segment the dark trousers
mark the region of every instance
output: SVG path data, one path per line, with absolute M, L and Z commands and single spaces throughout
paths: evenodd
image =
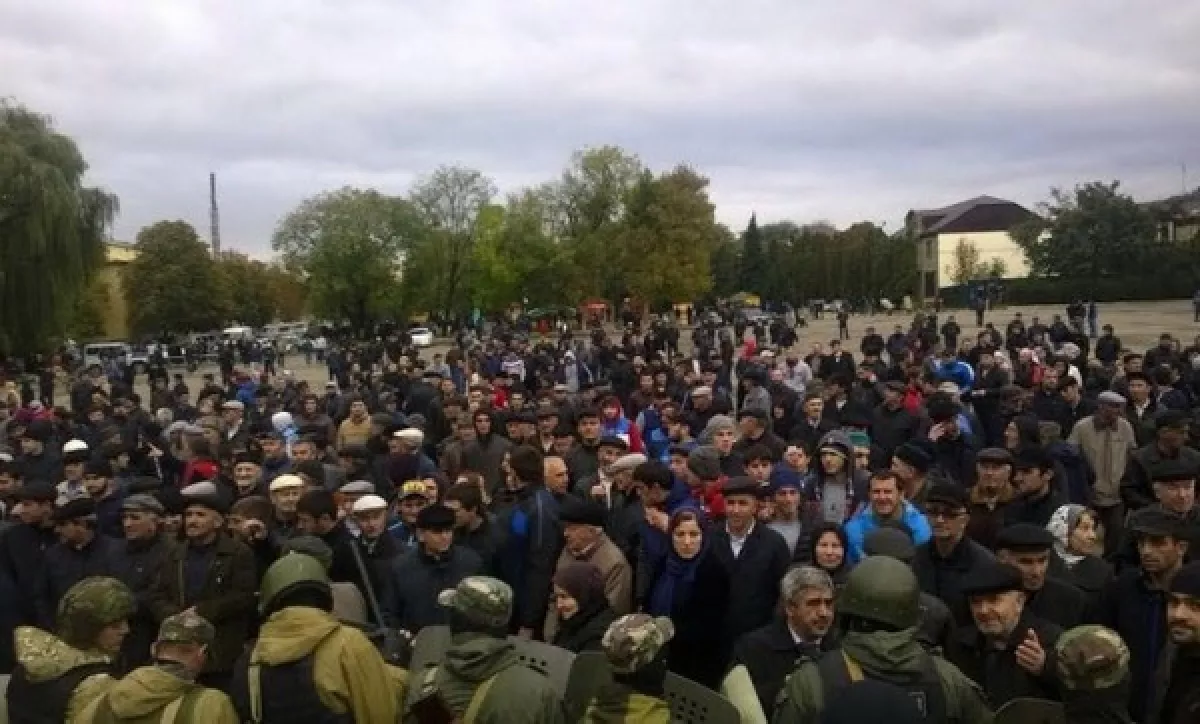
M 1104 531 L 1104 555 L 1107 559 L 1118 551 L 1123 539 L 1125 508 L 1123 504 L 1119 503 L 1112 506 L 1095 508 Z

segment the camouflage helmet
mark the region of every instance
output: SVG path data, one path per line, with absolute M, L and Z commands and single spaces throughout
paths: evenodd
M 1065 687 L 1072 690 L 1099 690 L 1112 688 L 1122 683 L 1128 675 L 1130 654 L 1126 645 L 1120 636 L 1111 629 L 1097 625 L 1086 625 L 1073 628 L 1062 635 L 1056 645 L 1056 660 L 1059 677 Z
M 292 552 L 284 555 L 271 565 L 264 574 L 261 582 L 259 603 L 260 613 L 265 614 L 276 600 L 286 593 L 302 588 L 312 588 L 330 593 L 330 580 L 324 566 L 314 557 L 305 553 Z
M 907 565 L 893 558 L 882 556 L 869 556 L 851 571 L 837 601 L 837 612 L 841 615 L 849 615 L 902 629 L 916 626 L 919 620 L 919 605 L 920 589 L 915 575 Z
M 654 617 L 644 614 L 632 614 L 623 616 L 610 625 L 603 637 L 601 646 L 614 671 L 618 673 L 632 673 L 651 663 L 674 634 L 674 628 L 670 619 L 663 617 Z
M 156 642 L 163 643 L 195 644 L 206 646 L 211 645 L 215 637 L 215 627 L 206 619 L 193 611 L 186 611 L 166 618 L 160 626 Z
M 506 627 L 511 617 L 513 602 L 513 591 L 509 585 L 497 579 L 485 576 L 471 576 L 462 580 L 455 588 L 441 591 L 438 597 L 439 604 L 452 609 L 470 621 L 488 627 Z
M 75 648 L 86 649 L 93 647 L 97 636 L 106 626 L 128 619 L 136 610 L 136 602 L 133 594 L 127 586 L 116 578 L 98 576 L 85 578 L 66 591 L 58 605 L 56 619 L 57 633 L 64 642 Z

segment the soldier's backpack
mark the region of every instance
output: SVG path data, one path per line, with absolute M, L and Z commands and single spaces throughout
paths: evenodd
M 884 677 L 874 676 L 870 677 L 893 685 L 905 691 L 917 706 L 925 721 L 931 724 L 954 724 L 958 717 L 952 718 L 946 690 L 933 657 L 925 655 L 920 673 L 914 676 L 908 673 Z M 822 655 L 816 665 L 822 682 L 823 696 L 826 702 L 830 701 L 837 691 L 850 685 L 868 678 L 859 664 L 840 649 Z
M 437 687 L 436 678 L 440 667 L 433 666 L 427 669 L 422 679 L 421 690 L 417 700 L 412 705 L 409 712 L 418 724 L 475 724 L 484 700 L 500 672 L 489 677 L 482 682 L 471 697 L 469 704 L 462 717 L 455 715 L 443 699 Z

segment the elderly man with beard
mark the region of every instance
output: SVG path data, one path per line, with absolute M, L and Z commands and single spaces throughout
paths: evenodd
M 212 623 L 217 632 L 200 682 L 215 688 L 226 688 L 234 663 L 242 652 L 253 616 L 258 580 L 255 557 L 251 549 L 225 532 L 225 517 L 230 510 L 226 501 L 216 494 L 185 495 L 184 531 L 186 542 L 170 550 L 147 598 L 147 605 L 159 624 L 170 616 L 185 611 L 193 611 Z
M 1058 699 L 1053 651 L 1063 629 L 1038 618 L 1026 609 L 1026 600 L 1021 573 L 1013 566 L 995 561 L 974 570 L 963 582 L 962 590 L 969 603 L 973 623 L 958 630 L 954 635 L 947 658 L 981 686 L 994 706 L 1000 707 L 1016 698 Z
M 771 711 L 788 675 L 804 660 L 815 660 L 824 652 L 834 648 L 835 637 L 829 635 L 834 619 L 835 586 L 826 572 L 812 566 L 797 566 L 789 570 L 782 579 L 780 589 L 780 606 L 782 613 L 765 626 L 746 634 L 735 642 L 732 665 L 745 665 L 758 695 L 764 711 Z

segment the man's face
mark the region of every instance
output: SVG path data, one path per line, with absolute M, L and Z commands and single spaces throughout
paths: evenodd
M 230 426 L 233 426 L 240 422 L 242 416 L 242 412 L 234 408 L 227 407 L 222 409 L 221 415 L 226 424 Z
M 693 406 L 696 411 L 704 411 L 710 408 L 712 403 L 712 399 L 711 396 L 702 394 L 698 395 L 693 394 L 692 398 Z
M 539 415 L 537 426 L 540 434 L 544 436 L 550 436 L 558 425 L 559 421 L 557 415 Z
M 353 515 L 354 519 L 362 533 L 369 539 L 375 539 L 383 535 L 386 530 L 388 518 L 388 514 L 386 509 L 363 511 Z
M 565 545 L 568 551 L 577 554 L 583 553 L 597 541 L 601 530 L 595 526 L 572 523 L 564 523 L 564 535 Z
M 63 468 L 64 472 L 64 476 L 67 480 L 74 481 L 81 481 L 85 467 L 83 462 L 65 464 Z
M 129 624 L 125 619 L 103 627 L 98 633 L 94 644 L 96 649 L 104 653 L 115 656 L 120 653 L 124 641 L 130 630 Z
M 1144 572 L 1154 575 L 1164 573 L 1175 569 L 1181 561 L 1187 546 L 1186 542 L 1178 541 L 1170 536 L 1148 535 L 1141 535 L 1137 542 L 1140 564 Z
M 669 466 L 672 473 L 676 478 L 682 480 L 687 478 L 687 455 L 671 454 Z
M 284 447 L 282 441 L 274 438 L 264 438 L 260 440 L 260 446 L 264 455 L 268 459 L 278 459 L 282 457 L 284 452 Z
M 1044 471 L 1038 468 L 1017 469 L 1014 474 L 1014 481 L 1020 494 L 1027 496 L 1039 495 L 1046 490 L 1052 471 Z
M 718 430 L 714 433 L 712 441 L 714 446 L 722 455 L 726 455 L 730 453 L 736 441 L 735 431 L 727 428 Z
M 1069 385 L 1062 388 L 1061 393 L 1062 397 L 1068 404 L 1075 405 L 1080 401 L 1081 397 L 1078 385 Z
M 1185 514 L 1195 506 L 1196 500 L 1194 479 L 1184 481 L 1166 481 L 1153 483 L 1153 489 L 1156 497 L 1166 510 L 1181 515 Z
M 555 454 L 561 457 L 568 456 L 574 445 L 574 438 L 568 435 L 566 436 L 555 436 L 553 444 L 553 450 Z
M 806 416 L 811 419 L 817 419 L 821 417 L 824 407 L 824 401 L 820 398 L 811 398 L 804 403 L 804 411 Z
M 1004 464 L 1000 464 L 993 462 L 977 462 L 978 484 L 984 485 L 987 490 L 997 490 L 1010 480 L 1011 466 Z
M 1149 387 L 1146 381 L 1141 379 L 1129 380 L 1128 387 L 1131 398 L 1138 402 L 1143 402 L 1148 399 L 1149 393 Z
M 748 476 L 761 485 L 769 480 L 772 468 L 772 464 L 770 460 L 756 459 L 747 463 L 746 468 Z
M 1096 412 L 1097 416 L 1104 425 L 1111 425 L 1117 418 L 1121 412 L 1120 406 L 1103 402 L 1098 405 Z
M 1168 594 L 1167 619 L 1171 638 L 1174 643 L 1193 647 L 1200 644 L 1200 598 L 1183 594 Z
M 581 439 L 586 443 L 593 443 L 599 439 L 601 431 L 601 423 L 598 417 L 582 417 L 578 423 L 578 432 Z
M 399 513 L 402 520 L 405 524 L 410 526 L 415 525 L 416 519 L 419 513 L 427 504 L 424 497 L 410 495 L 399 502 Z
M 417 529 L 417 538 L 426 551 L 435 555 L 440 555 L 446 553 L 450 548 L 453 542 L 453 528 L 448 528 L 442 529 Z
M 744 437 L 756 438 L 760 435 L 758 422 L 754 417 L 748 416 L 744 416 L 738 422 L 738 426 L 741 433 Z
M 846 457 L 833 451 L 820 451 L 820 457 L 821 465 L 826 473 L 833 475 L 840 473 L 846 467 Z
M 878 517 L 891 517 L 895 515 L 900 505 L 901 497 L 896 478 L 876 478 L 871 480 L 869 491 L 872 509 Z
M 1157 440 L 1163 448 L 1170 450 L 1176 450 L 1182 448 L 1187 441 L 1188 437 L 1188 428 L 1185 424 L 1181 426 L 1171 426 L 1162 428 L 1157 431 Z
M 927 506 L 926 514 L 932 529 L 934 538 L 945 543 L 953 543 L 962 539 L 968 517 L 965 509 L 938 502 Z
M 808 454 L 804 449 L 798 446 L 790 446 L 785 453 L 784 458 L 785 462 L 794 470 L 801 471 L 805 471 L 809 468 L 810 460 Z
M 569 483 L 569 475 L 567 465 L 561 458 L 553 457 L 545 458 L 544 465 L 544 477 L 546 487 L 553 493 L 558 494 L 562 494 L 566 493 Z
M 315 451 L 315 447 L 311 442 L 305 441 L 300 441 L 293 444 L 292 451 L 292 459 L 297 462 L 302 462 L 314 460 L 316 456 Z
M 731 527 L 743 529 L 751 524 L 757 514 L 757 500 L 754 496 L 742 494 L 726 497 L 726 515 Z
M 91 530 L 86 524 L 79 520 L 68 520 L 56 524 L 56 531 L 61 541 L 69 545 L 81 545 L 87 542 L 92 537 Z
M 597 455 L 598 462 L 601 469 L 607 468 L 613 464 L 622 455 L 622 451 L 618 448 L 608 445 L 603 445 L 598 448 Z
M 997 639 L 1006 638 L 1014 629 L 1023 610 L 1025 594 L 1019 591 L 1009 591 L 1000 593 L 984 594 L 969 597 L 969 605 L 972 616 L 979 631 L 987 637 Z
M 1021 572 L 1024 589 L 1029 593 L 1034 593 L 1041 590 L 1044 586 L 1049 564 L 1049 551 L 1022 551 L 1000 550 L 997 554 L 997 558 L 1000 562 L 1009 564 L 1014 566 Z
M 83 477 L 83 487 L 85 491 L 90 496 L 97 499 L 105 497 L 109 491 L 110 480 L 103 476 L 92 474 L 88 474 Z
M 256 487 L 261 478 L 261 467 L 252 462 L 239 462 L 234 467 L 234 480 L 239 493 L 246 495 Z
M 306 416 L 311 416 L 316 414 L 318 404 L 315 399 L 309 398 L 304 401 L 303 406 L 303 411 Z M 327 390 L 327 392 L 332 392 L 332 390 Z
M 192 505 L 185 510 L 184 517 L 184 529 L 186 537 L 190 540 L 205 540 L 219 529 L 221 522 L 221 516 L 216 512 L 202 506 Z
M 20 443 L 22 454 L 28 456 L 41 455 L 43 448 L 43 442 L 29 438 L 21 437 Z
M 481 405 L 483 398 L 483 393 L 479 390 L 470 390 L 468 393 L 468 403 L 471 409 L 476 409 Z
M 278 511 L 286 516 L 289 516 L 295 513 L 298 502 L 302 494 L 302 488 L 298 487 L 289 487 L 270 492 L 270 497 L 274 506 Z
M 823 637 L 828 633 L 834 619 L 834 595 L 832 590 L 814 587 L 800 590 L 786 603 L 785 612 L 790 627 L 806 639 L 814 639 Z
M 465 509 L 460 501 L 452 499 L 446 499 L 442 503 L 455 514 L 455 528 L 461 530 L 469 529 L 470 524 L 474 521 L 474 516 L 466 509 Z
M 357 422 L 359 422 L 365 418 L 367 413 L 367 409 L 364 402 L 357 400 L 350 404 L 350 416 Z
M 143 511 L 123 511 L 121 517 L 124 534 L 127 540 L 144 540 L 152 538 L 157 534 L 161 520 L 157 514 Z
M 800 501 L 800 493 L 795 487 L 780 487 L 773 496 L 774 500 L 775 515 L 784 520 L 793 520 L 797 517 Z

